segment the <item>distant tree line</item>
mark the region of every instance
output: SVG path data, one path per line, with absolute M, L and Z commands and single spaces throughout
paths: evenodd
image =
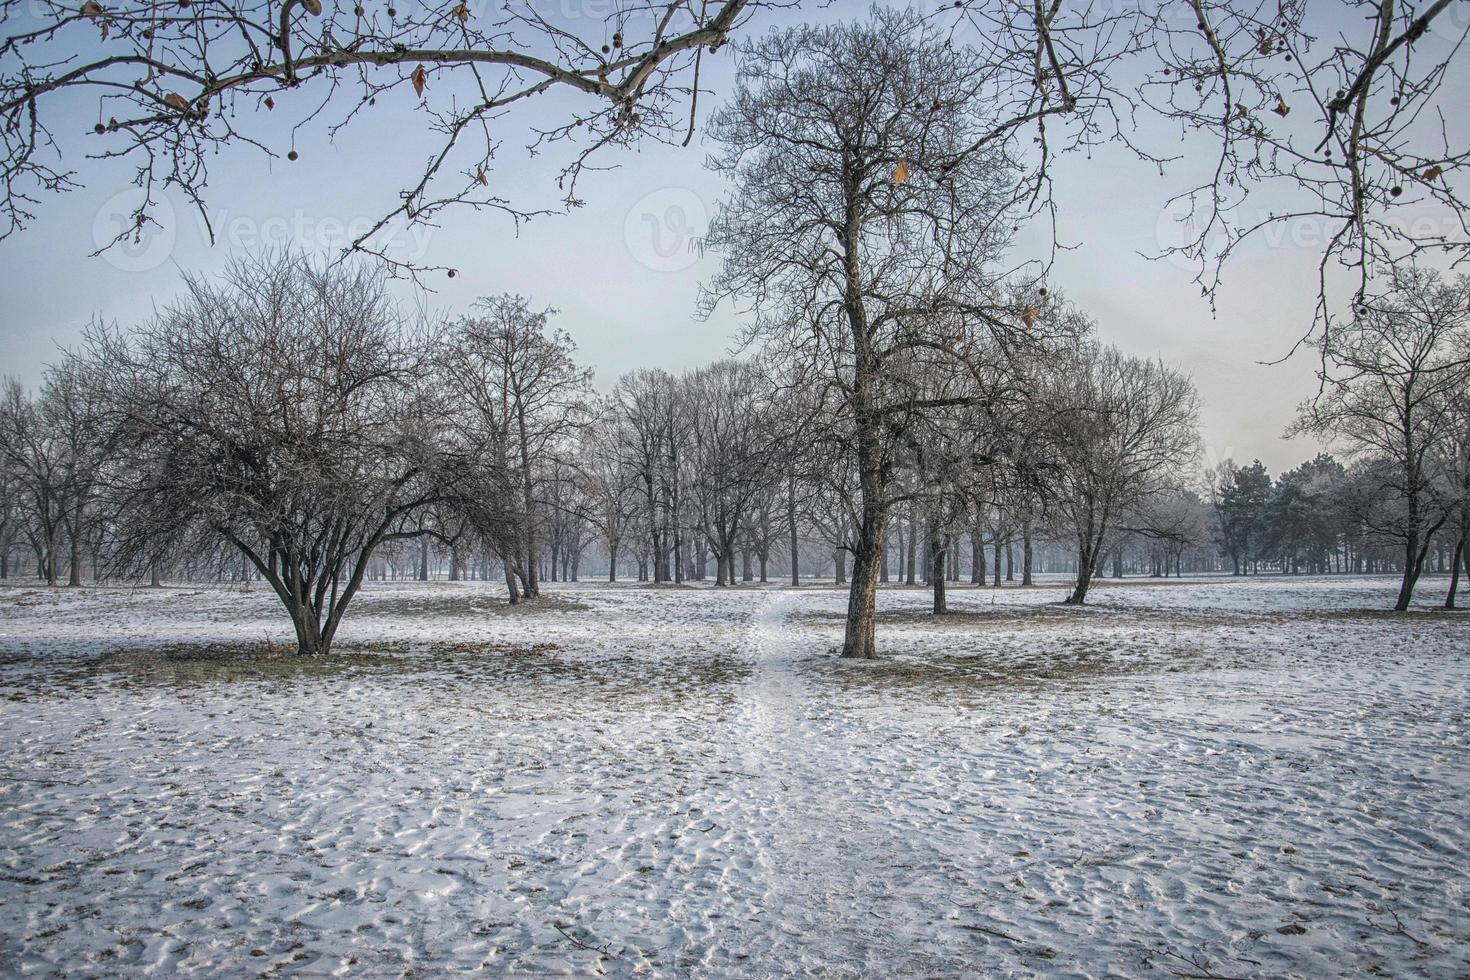
M 596 575 L 665 584 L 829 578 L 852 587 L 863 519 L 851 423 L 841 385 L 812 375 L 778 348 L 680 373 L 638 369 L 599 394 L 553 314 L 513 295 L 487 299 L 456 320 L 409 323 L 387 296 L 383 274 L 362 267 L 318 266 L 290 253 L 239 261 L 219 281 L 189 278 L 182 298 L 135 329 L 95 325 L 33 393 L 7 381 L 0 414 L 0 573 L 80 586 L 86 579 L 160 583 L 169 576 L 262 581 L 277 594 L 296 628 L 301 652 L 326 651 L 354 595 L 368 578 L 501 578 L 512 602 L 539 595 L 542 581 Z M 1201 486 L 1196 474 L 1195 396 L 1189 380 L 1166 366 L 1100 345 L 1086 317 L 1054 295 L 1028 310 L 1030 348 L 997 349 L 960 330 L 952 346 L 977 345 L 962 358 L 916 363 L 887 379 L 906 411 L 887 423 L 882 462 L 887 523 L 874 555 L 874 583 L 927 585 L 941 614 L 948 583 L 1032 583 L 1037 572 L 1067 572 L 1075 583 L 1068 601 L 1083 602 L 1095 574 L 1316 573 L 1458 570 L 1466 559 L 1465 359 L 1451 357 L 1464 332 L 1443 331 L 1430 364 L 1458 380 L 1437 386 L 1420 412 L 1432 431 L 1413 447 L 1418 483 L 1388 449 L 1353 448 L 1348 465 L 1324 454 L 1273 480 L 1261 465 L 1221 464 Z M 1324 417 L 1326 397 L 1303 408 L 1304 426 Z

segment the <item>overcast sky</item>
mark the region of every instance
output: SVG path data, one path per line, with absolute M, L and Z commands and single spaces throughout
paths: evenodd
M 394 93 L 404 104 L 378 106 L 377 115 L 328 143 L 321 134 L 295 144 L 301 159 L 292 164 L 243 148 L 212 159 L 209 192 L 218 243 L 213 247 L 181 197 L 167 197 L 173 220 L 139 248 L 88 258 L 132 207 L 128 167 L 79 162 L 86 190 L 44 200 L 34 226 L 0 244 L 0 372 L 34 383 L 60 346 L 73 343 L 90 317 L 133 323 L 177 291 L 179 269 L 216 269 L 234 253 L 266 242 L 334 252 L 354 224 L 375 218 L 395 206 L 398 182 L 418 173 L 432 146 L 407 88 Z M 1165 177 L 1119 152 L 1064 158 L 1055 172 L 1061 208 L 1061 236 L 1078 247 L 1062 255 L 1052 281 L 1098 320 L 1102 337 L 1132 353 L 1158 355 L 1191 373 L 1204 398 L 1205 463 L 1259 457 L 1274 471 L 1295 465 L 1317 450 L 1313 443 L 1281 438 L 1299 402 L 1315 389 L 1311 351 L 1271 367 L 1311 325 L 1319 228 L 1301 228 L 1250 248 L 1232 264 L 1214 314 L 1185 268 L 1143 258 L 1179 234 L 1162 202 L 1198 177 L 1199 147 L 1180 134 L 1154 133 L 1177 142 L 1186 159 Z M 432 296 L 402 287 L 403 301 L 446 311 L 464 310 L 477 296 L 510 291 L 562 310 L 558 323 L 572 333 L 603 387 L 636 366 L 685 369 L 727 352 L 736 324 L 728 310 L 703 323 L 692 316 L 699 282 L 714 270 L 715 259 L 691 250 L 723 188 L 703 166 L 708 147 L 697 137 L 688 149 L 651 145 L 603 158 L 619 169 L 585 176 L 581 189 L 587 205 L 571 214 L 540 219 L 519 231 L 497 214 L 451 211 L 437 228 L 411 229 L 395 237 L 395 256 L 458 267 L 456 279 L 434 278 Z M 517 153 L 512 138 L 492 178 L 494 188 L 520 205 L 555 204 L 559 156 Z M 289 126 L 308 109 L 281 95 L 264 131 L 280 153 L 290 144 Z M 73 106 L 63 145 L 87 153 L 97 110 L 95 100 Z M 733 74 L 729 47 L 705 62 L 706 106 L 714 105 Z M 1023 235 L 1017 258 L 1041 253 L 1041 234 Z M 806 17 L 833 17 L 832 11 L 807 10 Z

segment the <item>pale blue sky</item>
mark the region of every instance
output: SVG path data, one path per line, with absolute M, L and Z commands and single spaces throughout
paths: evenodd
M 1204 399 L 1205 463 L 1259 456 L 1275 471 L 1309 457 L 1315 445 L 1280 438 L 1298 403 L 1314 389 L 1310 351 L 1272 368 L 1257 363 L 1281 357 L 1311 324 L 1317 252 L 1311 241 L 1257 243 L 1232 264 L 1214 316 L 1184 268 L 1140 258 L 1171 233 L 1162 205 L 1169 194 L 1193 185 L 1207 157 L 1187 158 L 1166 177 L 1113 149 L 1092 158 L 1066 157 L 1056 169 L 1063 239 L 1081 246 L 1061 256 L 1053 281 L 1099 321 L 1103 338 L 1137 354 L 1156 354 L 1192 373 Z M 431 146 L 404 90 L 401 105 L 383 104 L 369 123 L 352 127 L 331 145 L 320 135 L 298 144 L 300 162 L 272 161 L 246 148 L 211 161 L 210 203 L 220 243 L 211 248 L 182 198 L 170 195 L 173 235 L 152 241 L 140 256 L 86 257 L 118 211 L 114 196 L 128 189 L 129 169 L 85 164 L 86 190 L 45 200 L 31 229 L 0 244 L 0 372 L 31 382 L 93 315 L 130 323 L 176 292 L 179 269 L 217 269 L 233 251 L 264 241 L 332 250 L 354 222 L 372 219 L 393 206 L 399 177 L 416 172 Z M 403 301 L 448 310 L 464 310 L 477 296 L 510 290 L 563 310 L 558 323 L 573 334 L 603 386 L 636 366 L 684 369 L 725 353 L 736 325 L 728 310 L 703 323 L 692 317 L 698 285 L 714 268 L 714 258 L 661 250 L 653 224 L 697 225 L 715 207 L 722 185 L 702 167 L 707 149 L 698 135 L 688 149 L 652 145 L 602 158 L 620 169 L 586 175 L 580 190 L 588 205 L 570 214 L 539 219 L 519 232 L 498 214 L 449 211 L 438 227 L 405 233 L 397 240 L 420 261 L 457 266 L 458 277 L 432 279 L 436 292 L 428 297 L 402 287 Z M 491 184 L 520 204 L 555 204 L 558 154 L 527 158 L 511 135 Z M 705 82 L 717 92 L 702 98 L 704 116 L 732 74 L 729 48 L 705 62 Z M 268 127 L 283 153 L 298 108 L 282 97 Z M 77 105 L 67 145 L 83 148 L 97 111 L 94 103 Z M 1026 234 L 1016 258 L 1042 248 L 1040 234 Z M 1180 152 L 1200 153 L 1201 145 L 1180 139 Z M 679 243 L 664 226 L 661 245 Z

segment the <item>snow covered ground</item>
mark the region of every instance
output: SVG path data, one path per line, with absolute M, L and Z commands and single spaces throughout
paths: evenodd
M 953 617 L 931 619 L 922 590 L 884 591 L 878 663 L 837 661 L 844 596 L 835 590 L 560 587 L 535 607 L 508 612 L 496 590 L 477 585 L 372 587 L 349 616 L 336 656 L 311 662 L 262 656 L 290 633 L 264 590 L 0 590 L 0 974 L 84 976 L 174 975 L 439 976 L 456 973 L 692 976 L 1470 976 L 1470 615 L 1432 612 L 1443 582 L 1426 582 L 1424 608 L 1401 618 L 1378 613 L 1393 594 L 1387 579 L 1261 580 L 1100 586 L 1092 609 L 1063 609 L 1060 588 L 952 591 Z

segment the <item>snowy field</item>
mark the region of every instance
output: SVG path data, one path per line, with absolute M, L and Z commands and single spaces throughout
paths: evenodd
M 1063 609 L 1060 588 L 952 591 L 953 617 L 931 620 L 923 590 L 884 591 L 878 663 L 837 661 L 844 596 L 836 590 L 565 587 L 518 611 L 478 584 L 370 588 L 349 616 L 334 656 L 314 661 L 265 656 L 290 633 L 268 592 L 209 588 L 61 591 L 0 588 L 0 972 L 6 975 L 441 976 L 448 974 L 718 976 L 1470 976 L 1470 615 L 1435 612 L 1444 580 L 1427 581 L 1421 610 L 1399 618 L 1381 613 L 1394 591 L 1390 580 L 1263 580 L 1099 586 L 1093 609 Z

